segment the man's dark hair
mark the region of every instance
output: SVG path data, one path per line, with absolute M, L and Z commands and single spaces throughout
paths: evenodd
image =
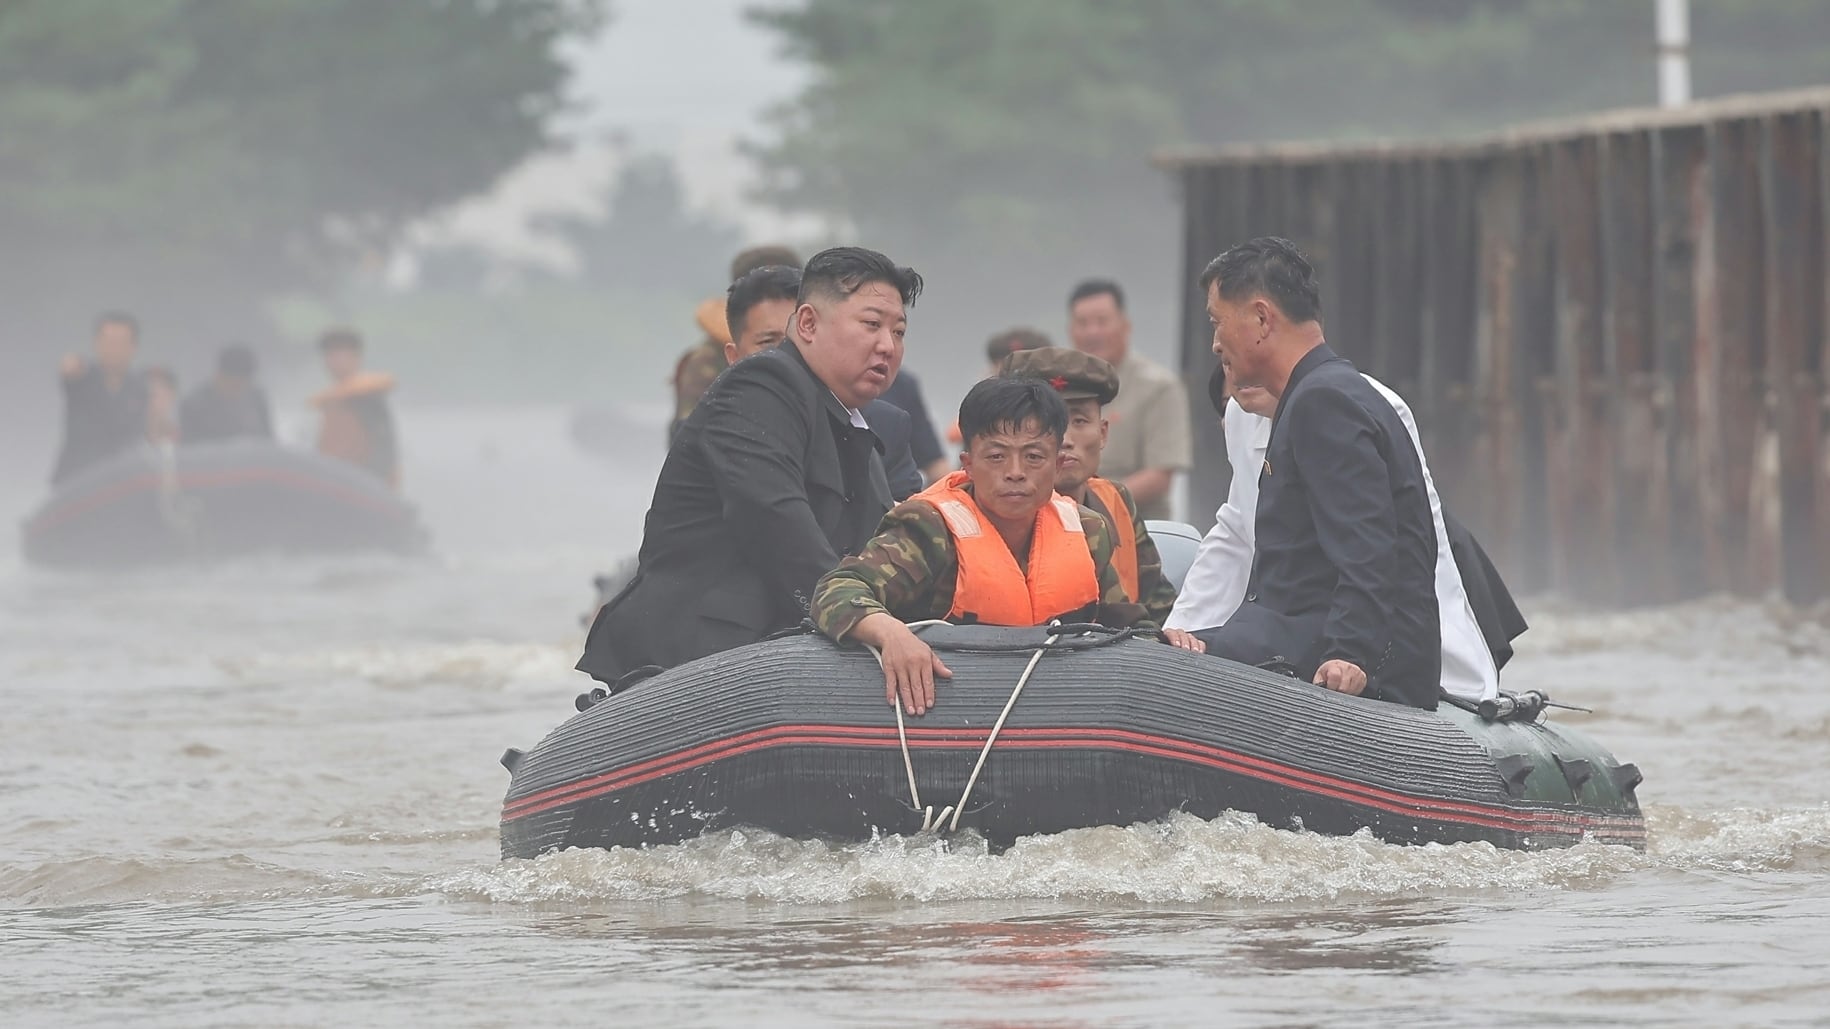
M 359 352 L 364 349 L 364 342 L 360 334 L 352 329 L 339 328 L 326 331 L 319 339 L 319 348 L 321 353 L 328 353 L 335 350 L 354 350 Z
M 1054 345 L 1047 335 L 1032 328 L 1020 327 L 1005 330 L 992 336 L 986 344 L 986 354 L 989 361 L 995 364 L 1001 364 L 1011 353 L 1022 350 L 1049 348 Z
M 779 265 L 791 266 L 798 269 L 802 264 L 802 259 L 796 251 L 785 246 L 775 245 L 763 245 L 745 249 L 734 257 L 730 269 L 730 277 L 733 282 L 760 268 Z
M 801 271 L 794 266 L 772 265 L 755 269 L 736 280 L 727 290 L 726 317 L 731 337 L 734 341 L 741 336 L 748 313 L 759 303 L 774 300 L 797 300 L 801 283 Z
M 1069 310 L 1083 300 L 1102 295 L 1111 295 L 1115 305 L 1121 312 L 1125 309 L 1125 298 L 1122 288 L 1114 281 L 1107 279 L 1090 279 L 1081 282 L 1071 291 L 1068 301 Z
M 891 286 L 901 297 L 905 305 L 912 305 L 921 292 L 924 280 L 912 268 L 896 265 L 882 253 L 860 247 L 838 247 L 821 251 L 810 260 L 803 270 L 798 302 L 805 303 L 813 297 L 841 300 L 848 298 L 865 285 L 880 282 Z
M 140 333 L 140 326 L 134 315 L 117 309 L 105 311 L 95 319 L 93 331 L 99 333 L 102 328 L 109 325 L 121 325 L 126 327 L 137 341 Z
M 1069 416 L 1064 400 L 1048 381 L 1033 378 L 997 377 L 983 380 L 972 387 L 962 401 L 959 411 L 959 424 L 963 447 L 969 448 L 975 438 L 1002 430 L 1018 429 L 1031 422 L 1059 443 L 1064 436 Z
M 241 344 L 232 344 L 223 348 L 219 353 L 217 363 L 217 372 L 222 375 L 237 378 L 251 379 L 255 375 L 257 364 L 254 353 L 248 346 Z
M 1319 289 L 1313 266 L 1302 252 L 1289 240 L 1265 235 L 1237 245 L 1222 253 L 1207 265 L 1198 282 L 1204 295 L 1217 282 L 1220 297 L 1233 303 L 1256 293 L 1270 298 L 1293 323 L 1321 320 Z
M 145 377 L 148 382 L 158 382 L 166 386 L 174 392 L 178 391 L 178 383 L 174 372 L 168 366 L 153 366 L 146 370 Z

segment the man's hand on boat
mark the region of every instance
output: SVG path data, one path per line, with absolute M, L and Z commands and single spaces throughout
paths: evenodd
M 1332 659 L 1321 663 L 1312 681 L 1332 691 L 1357 696 L 1363 692 L 1367 684 L 1367 675 L 1359 666 L 1342 659 Z
M 886 699 L 892 706 L 900 702 L 909 715 L 921 715 L 935 704 L 934 678 L 952 678 L 952 672 L 926 643 L 922 642 L 908 626 L 888 613 L 876 612 L 861 620 L 853 630 L 852 639 L 877 648 L 883 665 Z
M 1163 641 L 1171 646 L 1199 654 L 1205 652 L 1206 647 L 1205 643 L 1186 630 L 1168 628 L 1162 630 Z

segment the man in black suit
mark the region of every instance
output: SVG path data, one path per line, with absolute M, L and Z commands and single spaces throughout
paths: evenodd
M 800 267 L 771 265 L 753 269 L 733 282 L 727 292 L 725 315 L 731 339 L 724 346 L 723 354 L 727 367 L 763 350 L 777 346 L 787 338 L 790 321 L 797 309 L 802 275 Z M 881 450 L 893 502 L 900 502 L 925 487 L 922 473 L 912 452 L 913 415 L 881 397 L 860 408 L 869 427 L 882 443 Z M 909 374 L 903 369 L 884 392 L 886 398 Z
M 806 266 L 785 344 L 754 354 L 720 376 L 679 429 L 656 485 L 634 579 L 597 614 L 578 668 L 606 684 L 647 665 L 671 666 L 751 642 L 803 620 L 816 580 L 869 540 L 891 504 L 879 442 L 861 412 L 894 378 L 902 362 L 907 309 L 922 289 L 920 275 L 874 251 L 847 246 L 818 253 Z
M 1238 387 L 1262 386 L 1278 403 L 1259 483 L 1255 553 L 1244 602 L 1226 625 L 1198 632 L 1211 654 L 1253 664 L 1282 660 L 1304 677 L 1331 690 L 1434 709 L 1441 675 L 1441 632 L 1434 580 L 1437 542 L 1421 464 L 1395 408 L 1324 341 L 1317 284 L 1309 261 L 1286 239 L 1262 237 L 1234 247 L 1211 262 L 1200 279 L 1214 331 L 1214 349 Z

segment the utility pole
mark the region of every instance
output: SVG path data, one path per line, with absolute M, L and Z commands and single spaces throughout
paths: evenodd
M 1682 107 L 1691 101 L 1691 82 L 1689 58 L 1689 0 L 1656 0 L 1656 16 L 1658 91 L 1659 106 L 1666 108 Z

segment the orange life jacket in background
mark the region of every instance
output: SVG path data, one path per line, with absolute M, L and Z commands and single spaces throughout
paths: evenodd
M 949 620 L 1001 626 L 1036 626 L 1096 603 L 1100 598 L 1098 576 L 1079 515 L 1078 504 L 1058 494 L 1038 512 L 1032 538 L 1027 574 L 964 486 L 969 480 L 967 473 L 956 470 L 912 498 L 929 504 L 940 512 L 953 542 L 958 564 L 957 581 Z
M 1129 599 L 1135 603 L 1142 603 L 1135 525 L 1118 487 L 1114 482 L 1095 476 L 1087 480 L 1088 487 L 1099 499 L 1107 514 L 1114 536 L 1113 562 Z

